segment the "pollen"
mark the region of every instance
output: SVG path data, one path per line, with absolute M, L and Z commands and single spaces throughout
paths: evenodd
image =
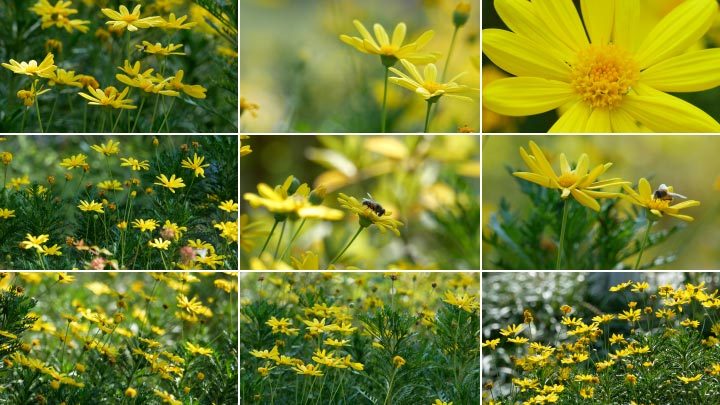
M 599 108 L 612 110 L 620 104 L 623 98 L 637 81 L 639 76 L 639 66 L 632 58 L 630 53 L 619 47 L 612 45 L 591 45 L 578 53 L 576 62 L 572 67 L 570 78 L 572 86 L 585 102 L 589 104 L 594 108 Z
M 648 201 L 647 205 L 648 209 L 653 210 L 657 210 L 661 211 L 668 208 L 670 204 L 670 202 L 672 201 L 659 199 L 652 198 Z
M 558 179 L 558 183 L 561 187 L 566 188 L 570 187 L 578 182 L 579 178 L 578 177 L 575 173 L 569 172 L 571 173 L 565 173 L 559 176 Z

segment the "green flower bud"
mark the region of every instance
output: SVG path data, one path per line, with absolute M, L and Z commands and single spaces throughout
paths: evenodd
M 460 27 L 466 24 L 469 18 L 471 7 L 470 3 L 465 1 L 461 1 L 456 7 L 453 13 L 453 23 L 456 27 Z

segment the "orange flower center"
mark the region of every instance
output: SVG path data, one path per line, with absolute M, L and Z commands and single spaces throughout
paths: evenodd
M 630 53 L 615 45 L 591 45 L 578 53 L 576 62 L 572 67 L 570 78 L 572 86 L 584 101 L 595 108 L 614 109 L 621 103 L 623 96 L 627 94 L 639 78 L 639 66 L 632 58 Z
M 671 201 L 667 200 L 656 199 L 651 197 L 649 201 L 648 200 L 647 208 L 653 210 L 663 211 L 663 210 L 668 208 L 670 204 Z
M 570 173 L 565 173 L 559 176 L 558 178 L 558 182 L 561 187 L 566 188 L 570 187 L 574 184 L 576 184 L 579 179 L 578 177 L 575 173 L 569 172 Z

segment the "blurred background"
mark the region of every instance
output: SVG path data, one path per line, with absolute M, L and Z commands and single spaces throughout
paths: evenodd
M 438 136 L 313 136 L 279 135 L 275 136 L 253 136 L 242 141 L 242 146 L 250 145 L 252 153 L 241 158 L 240 183 L 241 196 L 247 193 L 257 193 L 257 185 L 264 182 L 272 187 L 282 184 L 290 174 L 313 188 L 323 185 L 328 189 L 324 205 L 345 211 L 345 217 L 339 222 L 308 220 L 288 256 L 300 257 L 301 253 L 311 250 L 319 254 L 321 266 L 328 263 L 344 246 L 358 228 L 358 216 L 340 207 L 337 201 L 339 191 L 360 200 L 369 194 L 398 220 L 405 224 L 399 228 L 400 238 L 391 232 L 381 233 L 374 225 L 361 233 L 341 259 L 341 263 L 367 269 L 479 269 L 479 227 L 480 217 L 479 194 L 479 137 L 470 135 Z M 243 197 L 240 201 L 241 225 L 241 269 L 251 268 L 252 258 L 256 259 L 273 224 L 273 216 L 264 207 L 252 208 Z M 274 247 L 279 234 L 276 230 L 268 246 Z M 253 227 L 251 233 L 246 225 Z
M 720 146 L 720 137 L 692 135 L 656 136 L 574 136 L 488 136 L 484 137 L 482 192 L 483 214 L 483 232 L 487 235 L 490 217 L 498 211 L 501 199 L 506 199 L 512 208 L 527 212 L 533 209 L 529 199 L 522 194 L 515 178 L 509 171 L 528 171 L 519 154 L 519 147 L 523 146 L 527 150 L 529 141 L 533 140 L 544 150 L 554 168 L 559 169 L 559 153 L 564 152 L 573 167 L 582 153 L 588 153 L 591 167 L 601 163 L 612 162 L 613 166 L 599 179 L 621 177 L 636 184 L 640 177 L 646 177 L 654 189 L 662 183 L 675 187 L 674 191 L 702 203 L 699 207 L 690 208 L 683 212 L 695 218 L 694 222 L 686 224 L 671 217 L 665 217 L 654 226 L 652 230 L 663 229 L 675 225 L 687 225 L 657 248 L 647 250 L 644 257 L 650 258 L 662 254 L 677 253 L 677 261 L 659 268 L 674 269 L 717 269 L 720 265 L 720 251 L 716 248 L 720 242 L 720 235 L 718 231 L 720 207 L 720 163 L 716 156 Z M 492 255 L 492 250 L 483 243 L 483 256 Z M 629 203 L 622 201 L 619 206 L 630 208 Z M 484 258 L 484 267 L 491 264 Z
M 445 62 L 454 28 L 451 15 L 459 0 L 398 0 L 394 1 L 370 0 L 243 0 L 240 15 L 241 25 L 240 92 L 248 107 L 254 103 L 260 109 L 245 112 L 241 118 L 241 132 L 379 132 L 384 69 L 377 55 L 363 54 L 338 39 L 340 35 L 360 36 L 352 22 L 358 18 L 371 32 L 373 23 L 381 23 L 390 34 L 400 21 L 407 24 L 406 41 L 413 41 L 426 30 L 433 29 L 436 34 L 423 51 L 443 53 L 436 65 L 441 69 Z M 466 71 L 458 83 L 479 89 L 479 2 L 473 1 L 469 22 L 459 30 L 446 79 Z M 426 104 L 422 98 L 403 88 L 388 83 L 388 132 L 420 132 L 423 128 Z M 442 98 L 431 122 L 430 132 L 458 132 L 458 128 L 466 126 L 479 133 L 479 100 L 472 103 Z
M 549 111 L 541 114 L 525 117 L 516 117 L 504 116 L 482 108 L 482 126 L 483 132 L 547 132 L 558 119 L 558 110 Z M 678 5 L 688 0 L 640 0 L 642 11 L 638 20 L 634 22 L 637 26 L 639 31 L 647 34 L 662 18 Z M 720 122 L 720 103 L 716 103 L 720 96 L 720 86 L 707 91 L 690 93 L 670 93 L 675 96 L 687 101 L 698 107 Z M 492 1 L 483 1 L 482 29 L 493 28 L 508 29 L 496 12 Z M 495 80 L 513 76 L 494 65 L 483 53 L 482 58 L 482 67 L 483 87 Z M 692 49 L 700 49 L 714 47 L 720 47 L 720 12 L 713 25 L 705 36 Z M 574 0 L 577 9 L 579 10 L 579 0 Z

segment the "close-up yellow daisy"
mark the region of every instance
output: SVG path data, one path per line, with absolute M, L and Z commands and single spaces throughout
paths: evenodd
M 653 190 L 650 184 L 646 178 L 641 178 L 638 183 L 638 187 L 637 191 L 633 189 L 627 184 L 623 184 L 623 190 L 627 193 L 626 198 L 634 204 L 648 209 L 654 215 L 659 218 L 666 214 L 672 217 L 688 222 L 695 220 L 691 216 L 679 213 L 682 209 L 699 206 L 701 202 L 694 200 L 684 199 L 684 196 L 677 197 L 685 200 L 681 202 L 671 205 L 674 199 L 673 195 L 680 196 L 672 191 L 674 191 L 672 186 L 661 185 L 657 190 Z
M 695 46 L 708 31 L 717 17 L 718 3 L 712 0 L 688 0 L 680 3 L 649 29 L 644 29 L 636 22 L 648 12 L 640 1 L 612 0 L 603 1 L 581 0 L 579 12 L 571 0 L 495 0 L 494 5 L 497 13 L 510 30 L 491 28 L 483 30 L 483 52 L 494 64 L 514 76 L 493 81 L 483 89 L 483 106 L 491 111 L 508 116 L 531 116 L 559 108 L 560 116 L 548 131 L 557 132 L 720 132 L 720 124 L 706 112 L 692 104 L 669 93 L 699 92 L 717 87 L 720 83 L 720 48 L 699 49 Z

